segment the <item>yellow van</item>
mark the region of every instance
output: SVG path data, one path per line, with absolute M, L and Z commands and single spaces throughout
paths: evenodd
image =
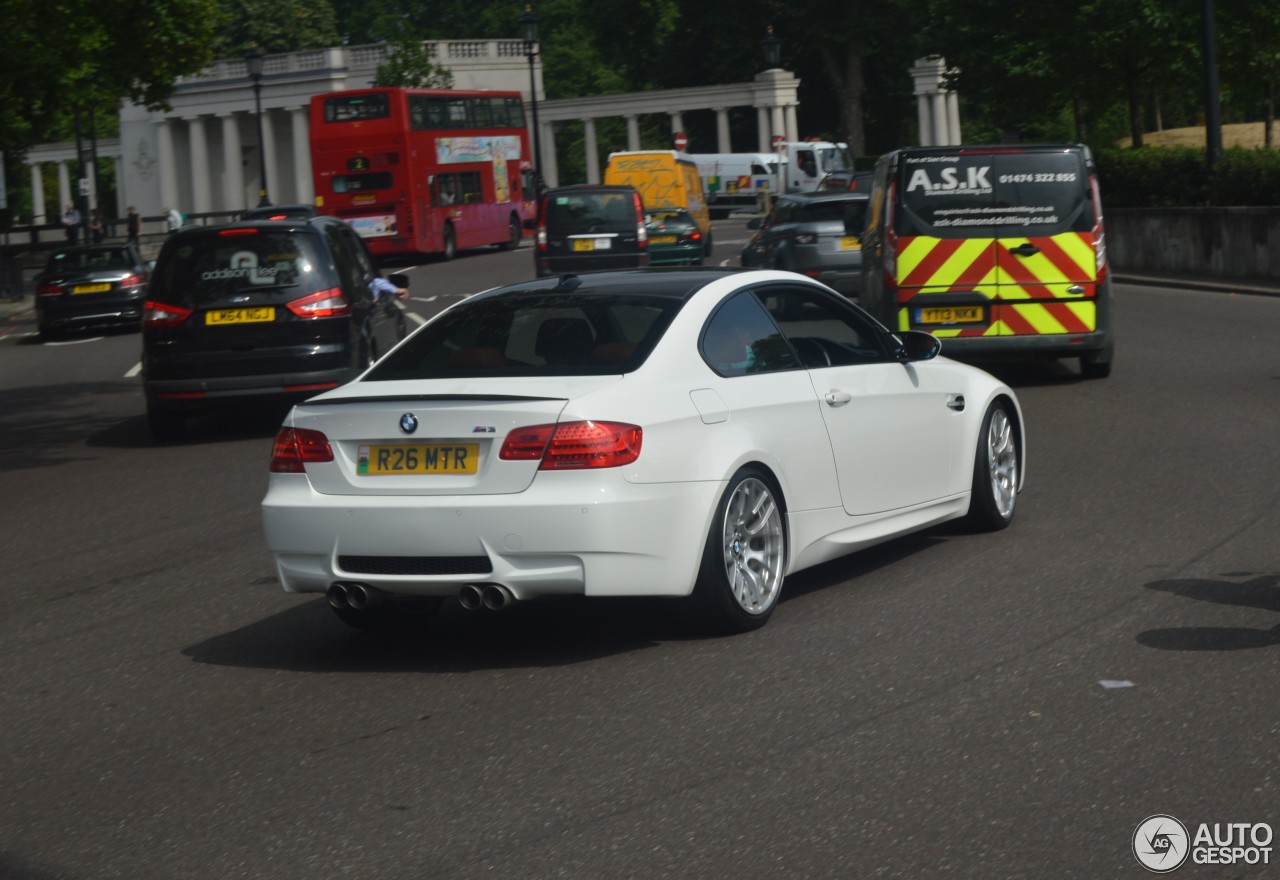
M 603 184 L 631 186 L 639 193 L 647 214 L 683 210 L 692 217 L 702 234 L 705 254 L 710 254 L 712 247 L 711 224 L 701 179 L 696 163 L 683 154 L 669 151 L 635 151 L 610 153 L 604 173 Z

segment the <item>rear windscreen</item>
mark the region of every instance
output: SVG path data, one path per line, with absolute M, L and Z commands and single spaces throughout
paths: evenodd
M 122 248 L 102 248 L 56 252 L 51 256 L 46 268 L 50 272 L 75 270 L 114 269 L 128 269 L 134 267 L 134 261 L 128 249 Z
M 636 231 L 637 221 L 634 196 L 628 192 L 553 194 L 547 197 L 546 226 L 550 234 L 574 234 L 598 232 L 613 232 Z
M 856 201 L 831 201 L 808 204 L 801 208 L 800 222 L 833 222 L 842 223 L 846 229 L 861 231 L 864 225 L 867 203 L 866 199 Z
M 251 234 L 239 234 L 240 230 L 229 230 L 232 234 L 202 234 L 171 241 L 161 253 L 152 281 L 151 297 L 160 301 L 188 306 L 198 306 L 230 296 L 282 290 L 309 293 L 337 285 L 316 237 L 287 231 L 273 232 L 251 230 Z
M 1079 151 L 906 155 L 901 159 L 897 183 L 899 194 L 895 230 L 899 235 L 928 235 L 951 238 L 1051 235 L 1067 231 L 1088 231 L 1095 226 L 1086 171 Z
M 570 294 L 548 291 L 473 300 L 451 308 L 432 321 L 387 356 L 365 377 L 365 381 L 381 381 L 478 376 L 605 375 L 632 371 L 642 363 L 681 306 L 680 299 L 622 294 Z

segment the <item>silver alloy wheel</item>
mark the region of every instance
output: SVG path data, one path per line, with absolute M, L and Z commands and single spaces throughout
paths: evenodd
M 758 615 L 767 612 L 777 600 L 783 572 L 785 545 L 781 513 L 767 485 L 756 477 L 748 477 L 737 485 L 727 503 L 723 523 L 723 559 L 730 593 L 740 608 L 749 614 Z
M 999 515 L 1004 519 L 1009 519 L 1013 513 L 1017 491 L 1017 449 L 1015 433 L 1007 414 L 1003 408 L 995 408 L 991 415 L 986 440 L 986 457 L 992 500 Z

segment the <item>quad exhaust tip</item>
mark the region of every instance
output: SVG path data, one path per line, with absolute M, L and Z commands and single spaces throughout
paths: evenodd
M 514 601 L 514 596 L 509 589 L 503 586 L 494 584 L 484 585 L 467 584 L 459 590 L 458 599 L 463 608 L 470 611 L 483 609 L 493 611 L 505 609 Z
M 326 598 L 331 607 L 337 609 L 348 608 L 359 611 L 383 601 L 387 597 L 384 592 L 378 589 L 367 585 L 357 583 L 347 584 L 334 582 L 326 592 Z

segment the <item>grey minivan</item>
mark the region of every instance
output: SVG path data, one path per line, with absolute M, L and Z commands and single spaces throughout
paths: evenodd
M 539 204 L 535 250 L 535 267 L 537 276 L 543 276 L 609 269 L 647 267 L 649 260 L 645 210 L 638 192 L 631 186 L 583 184 L 549 189 L 543 193 Z

